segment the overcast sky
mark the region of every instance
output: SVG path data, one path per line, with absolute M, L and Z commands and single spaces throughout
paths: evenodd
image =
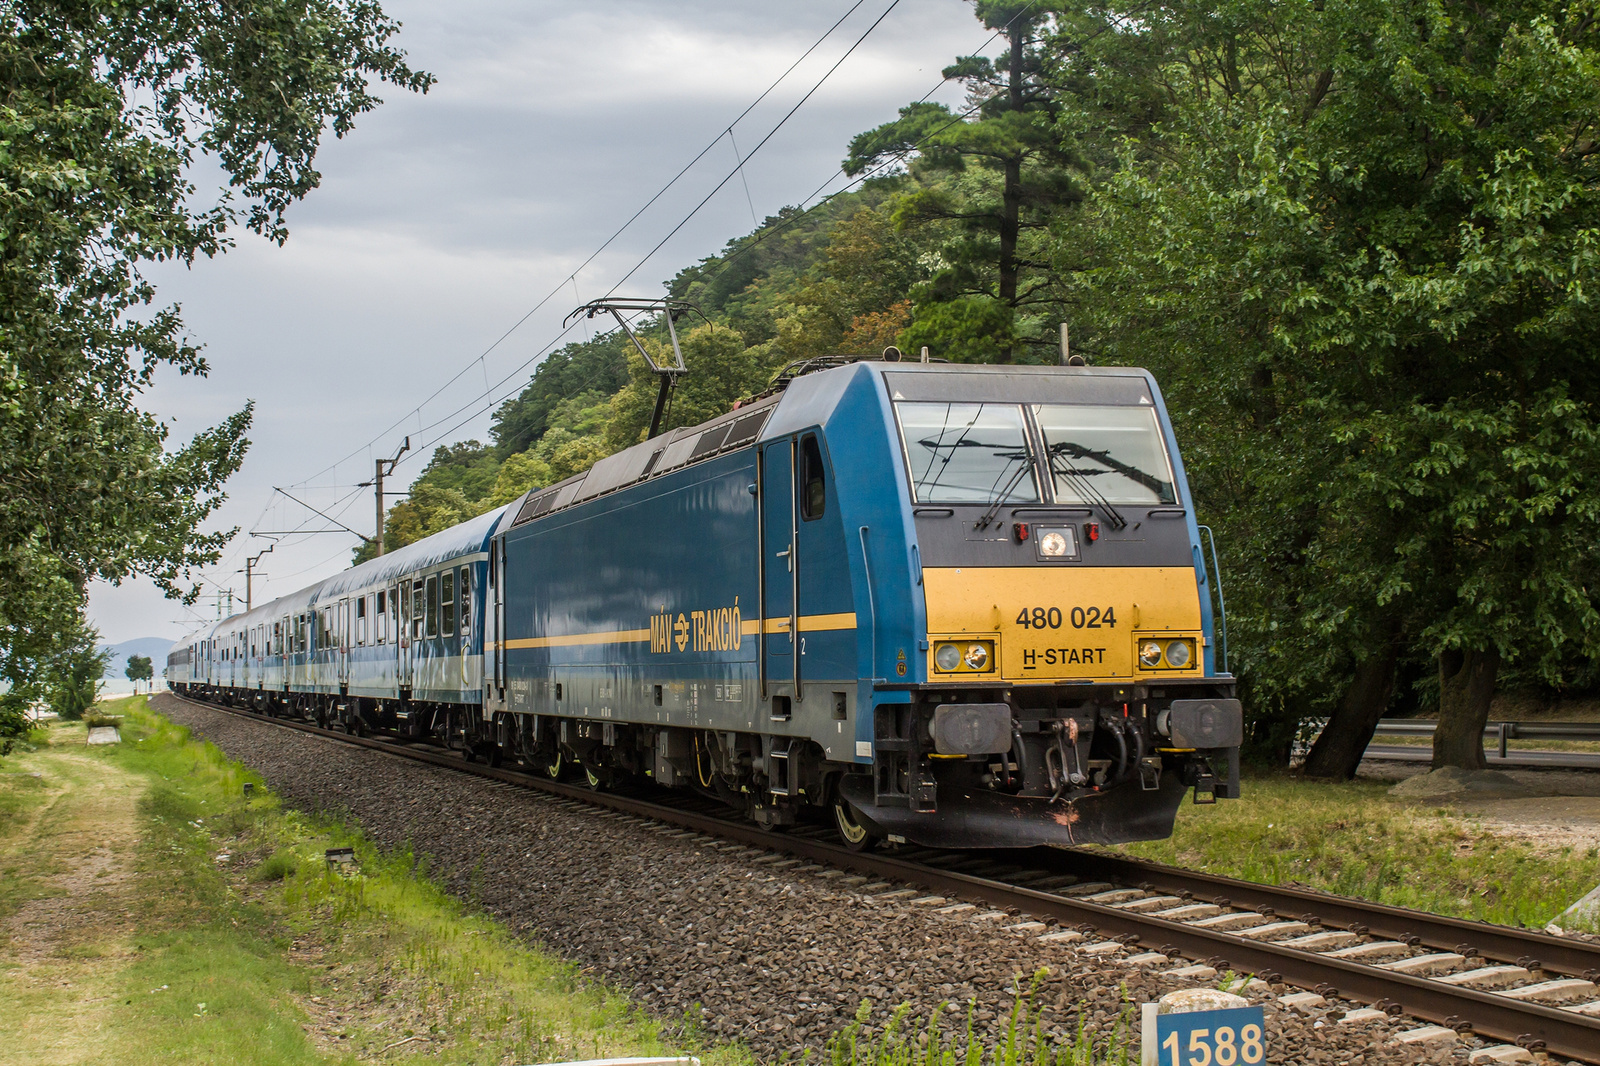
M 735 148 L 726 137 L 667 194 L 571 281 L 566 280 L 621 225 L 853 6 L 856 0 L 592 0 L 582 5 L 546 0 L 387 1 L 385 9 L 404 24 L 397 43 L 440 80 L 426 97 L 385 89 L 388 102 L 318 154 L 323 185 L 290 213 L 290 241 L 282 248 L 246 234 L 222 259 L 150 272 L 162 299 L 180 304 L 190 336 L 205 346 L 209 379 L 160 376 L 145 406 L 173 422 L 175 443 L 255 400 L 253 444 L 214 526 L 243 530 L 208 577 L 207 598 L 191 609 L 163 598 L 147 580 L 91 589 L 90 616 L 108 642 L 152 635 L 176 639 L 216 614 L 216 588 L 232 588 L 242 609 L 245 558 L 271 546 L 253 590 L 259 604 L 344 568 L 357 539 L 346 533 L 251 538 L 248 532 L 329 528 L 328 523 L 273 490 L 277 485 L 369 536 L 375 523 L 372 492 L 355 488 L 409 433 L 413 446 L 390 487 L 403 489 L 418 474 L 434 443 L 485 438 L 494 402 L 518 390 L 572 308 L 611 289 L 735 166 Z M 880 25 L 708 205 L 619 289 L 619 295 L 658 296 L 663 281 L 785 205 L 801 202 L 835 173 L 850 138 L 932 89 L 952 57 L 980 49 L 990 37 L 963 0 L 900 0 Z M 890 0 L 866 0 L 732 132 L 739 153 L 748 154 L 882 13 Z M 932 98 L 958 104 L 962 90 L 952 83 Z M 560 291 L 517 326 L 554 288 Z

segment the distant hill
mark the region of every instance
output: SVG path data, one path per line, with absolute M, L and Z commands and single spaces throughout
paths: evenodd
M 135 655 L 147 656 L 151 658 L 155 678 L 160 678 L 168 655 L 175 642 L 164 638 L 147 637 L 134 639 L 110 645 L 99 645 L 100 650 L 109 650 L 111 654 L 104 675 L 104 679 L 127 681 L 125 672 L 128 658 Z

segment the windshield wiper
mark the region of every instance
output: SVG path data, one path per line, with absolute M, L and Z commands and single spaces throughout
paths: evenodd
M 1053 473 L 1066 479 L 1082 500 L 1092 507 L 1099 507 L 1105 515 L 1107 523 L 1115 530 L 1120 530 L 1126 527 L 1127 521 L 1101 492 L 1085 477 L 1069 465 L 1057 461 L 1065 458 L 1059 453 L 1064 445 L 1053 445 L 1050 449 L 1050 465 Z
M 1030 468 L 1028 462 L 1022 462 L 1006 483 L 1005 488 L 998 493 L 991 504 L 975 524 L 975 529 L 986 529 L 994 520 L 999 510 L 1010 497 L 1017 484 Z M 1007 464 L 996 477 L 995 485 L 1011 464 L 1028 458 L 1027 451 L 1013 454 L 1007 458 Z M 991 493 L 995 486 L 991 485 Z
M 1052 453 L 1069 452 L 1076 458 L 1088 458 L 1100 463 L 1111 470 L 1148 489 L 1163 503 L 1168 502 L 1168 496 L 1172 494 L 1172 485 L 1136 467 L 1117 459 L 1107 450 L 1097 451 L 1071 441 L 1062 441 L 1051 446 Z

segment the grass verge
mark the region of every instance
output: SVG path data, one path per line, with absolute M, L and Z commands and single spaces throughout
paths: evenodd
M 1280 776 L 1259 776 L 1246 779 L 1243 799 L 1181 809 L 1173 836 L 1167 840 L 1127 845 L 1113 849 L 1132 856 L 1269 884 L 1293 884 L 1398 906 L 1510 925 L 1541 926 L 1600 882 L 1600 853 L 1593 849 L 1537 849 L 1509 840 L 1443 808 L 1404 807 L 1387 799 L 1388 784 L 1356 781 L 1346 783 L 1312 782 Z
M 9 760 L 0 787 L 2 868 L 20 874 L 0 897 L 0 931 L 37 949 L 0 984 L 0 1039 L 10 1062 L 61 1061 L 285 1063 L 399 1061 L 422 1056 L 439 1063 L 499 1063 L 672 1053 L 657 1025 L 621 996 L 584 980 L 575 967 L 525 945 L 496 923 L 466 908 L 427 880 L 408 853 L 383 854 L 345 826 L 289 811 L 250 772 L 145 708 L 143 696 L 121 701 L 123 745 L 85 748 L 81 724 L 51 729 L 49 746 Z M 121 866 L 108 866 L 119 890 L 60 878 L 82 873 L 87 856 L 62 848 L 47 824 L 80 791 L 96 780 L 118 782 L 138 842 Z M 93 1019 L 79 1056 L 36 1024 L 43 1016 L 68 1029 L 83 1015 Z M 744 1064 L 749 1057 L 737 1048 L 694 1048 L 712 1064 Z M 332 869 L 322 856 L 333 847 L 352 847 L 355 867 Z M 104 812 L 115 797 L 95 795 L 89 809 Z

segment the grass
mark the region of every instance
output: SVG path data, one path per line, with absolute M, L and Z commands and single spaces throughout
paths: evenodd
M 364 1060 L 487 1063 L 675 1053 L 659 1027 L 620 995 L 585 980 L 573 966 L 527 945 L 420 876 L 409 853 L 382 854 L 356 832 L 285 809 L 256 777 L 145 708 L 143 696 L 121 701 L 123 745 L 84 749 L 82 725 L 62 725 L 48 731 L 50 746 L 7 759 L 0 787 L 0 921 L 31 905 L 46 905 L 61 937 L 2 966 L 18 979 L 0 982 L 0 1039 L 8 1062 L 115 1061 L 122 1063 L 340 1063 Z M 91 832 L 122 816 L 137 844 L 104 882 L 60 881 L 84 873 L 84 856 L 57 829 L 76 799 L 76 814 Z M 750 1057 L 740 1049 L 691 1047 L 711 1065 L 744 1066 Z M 354 870 L 330 870 L 322 851 L 353 846 L 359 861 Z M 81 1036 L 78 1054 L 61 1057 L 62 1033 Z
M 1243 799 L 1181 809 L 1173 836 L 1167 840 L 1119 846 L 1116 851 L 1132 856 L 1269 884 L 1291 884 L 1447 915 L 1539 928 L 1600 882 L 1600 853 L 1593 849 L 1539 849 L 1508 840 L 1444 808 L 1406 808 L 1386 798 L 1388 784 L 1357 781 L 1346 783 L 1310 782 L 1279 775 L 1247 778 Z
M 868 1034 L 864 1029 L 870 1008 L 864 1002 L 853 1023 L 831 1041 L 825 1055 L 827 1066 L 1128 1066 L 1138 1053 L 1139 1031 L 1134 1006 L 1129 1001 L 1109 1033 L 1096 1037 L 1081 1024 L 1072 1038 L 1051 1040 L 1045 1033 L 1043 1019 L 1035 1004 L 1037 990 L 1048 971 L 1039 971 L 1025 991 L 1018 986 L 1003 1036 L 994 1044 L 986 1044 L 974 1034 L 973 1013 L 969 1010 L 963 1036 L 951 1038 L 940 1023 L 944 1008 L 935 1009 L 925 1020 L 911 1018 L 907 1008 L 898 1009 L 880 1032 Z

